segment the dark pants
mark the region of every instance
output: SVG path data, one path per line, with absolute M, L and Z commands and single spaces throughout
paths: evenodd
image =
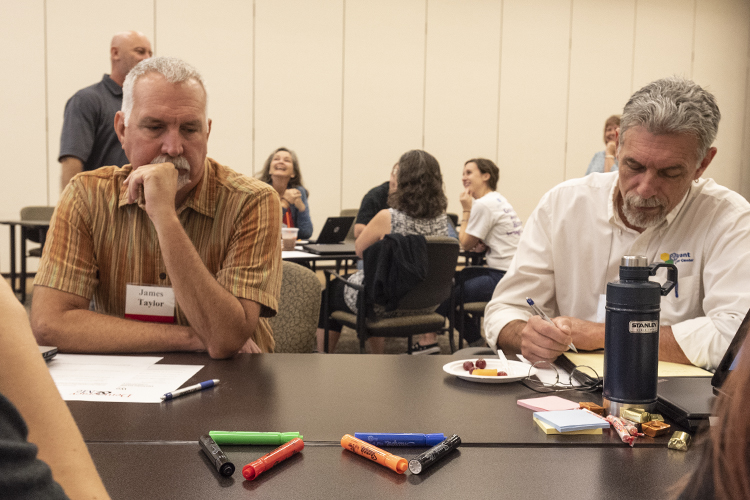
M 346 286 L 341 280 L 335 279 L 330 284 L 329 306 L 328 310 L 329 314 L 335 311 L 341 311 L 353 313 L 344 300 L 344 291 Z M 321 302 L 318 326 L 320 329 L 324 328 L 325 302 L 325 289 L 321 293 Z M 329 319 L 329 330 L 341 332 L 343 326 L 337 320 Z M 348 278 L 352 275 L 347 275 L 343 278 Z
M 493 269 L 487 269 L 488 274 L 468 280 L 464 283 L 464 303 L 475 302 L 487 302 L 491 299 L 497 284 L 505 274 L 505 271 Z M 464 316 L 464 321 L 463 338 L 469 343 L 475 342 L 481 338 L 481 325 L 482 317 L 474 317 L 467 313 Z M 450 310 L 450 298 L 440 305 L 436 312 L 448 317 Z M 457 317 L 456 328 L 458 331 L 459 322 Z

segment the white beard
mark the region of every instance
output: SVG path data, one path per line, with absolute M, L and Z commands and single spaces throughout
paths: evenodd
M 622 213 L 629 224 L 635 227 L 643 229 L 657 226 L 664 221 L 667 215 L 667 202 L 656 197 L 645 199 L 636 194 L 628 194 L 623 197 Z M 655 213 L 649 214 L 638 211 L 637 208 L 650 208 L 652 207 L 660 207 L 660 210 Z

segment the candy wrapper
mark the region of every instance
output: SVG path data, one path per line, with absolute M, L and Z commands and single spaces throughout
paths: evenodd
M 620 419 L 612 415 L 610 415 L 605 418 L 615 429 L 623 442 L 633 447 L 636 437 L 631 435 L 620 420 Z

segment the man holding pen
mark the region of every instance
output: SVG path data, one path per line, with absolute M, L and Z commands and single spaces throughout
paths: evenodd
M 662 299 L 659 359 L 712 369 L 718 364 L 750 305 L 750 290 L 746 285 L 750 272 L 750 205 L 743 197 L 702 176 L 718 151 L 713 145 L 721 116 L 714 96 L 689 80 L 673 77 L 653 82 L 635 93 L 625 106 L 617 139 L 619 172 L 591 175 L 559 184 L 544 196 L 527 223 L 515 257 L 505 277 L 501 280 L 485 313 L 485 331 L 488 342 L 511 352 L 520 352 L 530 361 L 553 360 L 573 343 L 580 351 L 604 348 L 604 297 L 607 283 L 618 279 L 620 258 L 624 255 L 645 255 L 650 262 L 673 262 L 679 270 L 678 291 Z M 553 319 L 553 325 L 532 314 L 525 297 L 529 297 Z M 656 278 L 665 280 L 661 271 Z

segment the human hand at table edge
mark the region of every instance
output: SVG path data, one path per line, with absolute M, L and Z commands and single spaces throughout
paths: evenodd
M 531 363 L 542 361 L 552 362 L 563 352 L 569 349 L 568 345 L 572 342 L 571 325 L 568 318 L 555 318 L 553 326 L 537 316 L 532 316 L 528 322 L 517 320 L 512 321 L 505 325 L 498 336 L 498 347 L 503 349 L 506 354 L 520 352 Z
M 599 323 L 588 321 L 573 317 L 563 316 L 558 317 L 552 320 L 564 319 L 570 322 L 572 340 L 577 350 L 591 351 L 604 348 L 604 337 L 605 327 L 604 323 Z

